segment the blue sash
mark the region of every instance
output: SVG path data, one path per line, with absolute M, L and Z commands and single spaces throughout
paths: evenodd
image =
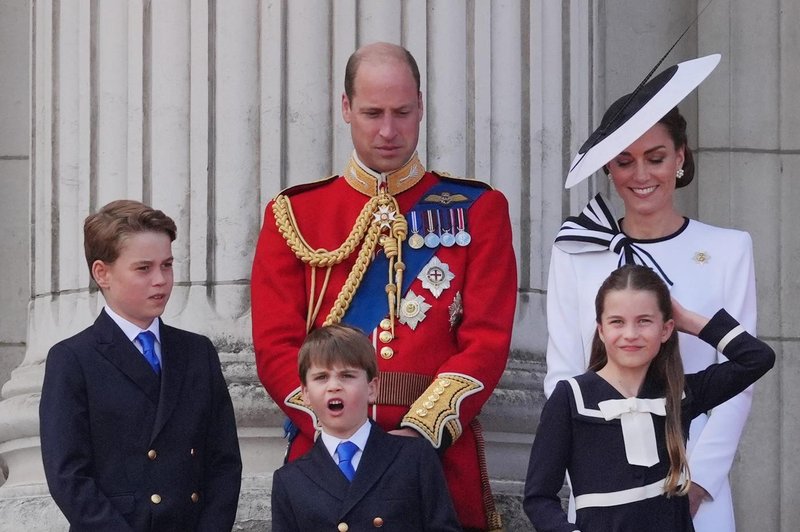
M 388 301 L 385 289 L 388 279 L 389 260 L 381 250 L 369 266 L 342 320 L 343 323 L 356 327 L 369 334 L 388 313 Z M 467 210 L 480 196 L 486 189 L 480 186 L 471 185 L 450 181 L 442 181 L 432 187 L 422 195 L 420 201 L 411 208 L 409 212 L 419 208 L 424 204 L 427 210 L 445 210 L 455 206 Z M 438 248 L 423 247 L 417 250 L 410 247 L 406 238 L 402 246 L 403 261 L 406 266 L 403 277 L 403 285 L 398 297 L 403 297 L 407 292 L 421 270 L 430 260 Z M 455 205 L 446 205 L 439 203 L 425 203 L 424 199 L 433 194 L 440 194 L 448 191 L 451 195 L 460 194 L 466 197 L 468 201 L 461 201 Z

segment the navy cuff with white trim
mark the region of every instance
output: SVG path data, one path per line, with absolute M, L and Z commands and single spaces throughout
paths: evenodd
M 716 348 L 721 347 L 723 354 L 725 348 L 733 338 L 742 332 L 746 332 L 739 322 L 727 313 L 724 309 L 720 309 L 710 320 L 700 332 L 698 337 Z M 740 331 L 730 338 L 725 338 L 736 329 Z M 722 346 L 719 345 L 725 339 Z

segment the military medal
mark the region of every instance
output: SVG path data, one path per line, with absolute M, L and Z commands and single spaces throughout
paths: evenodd
M 433 214 L 431 210 L 427 210 L 426 213 L 427 221 L 428 225 L 427 229 L 427 233 L 424 239 L 425 245 L 429 248 L 434 248 L 438 247 L 440 243 L 440 239 L 437 233 L 438 233 L 437 228 L 434 227 Z
M 426 312 L 431 308 L 431 305 L 425 302 L 423 297 L 416 295 L 413 291 L 409 291 L 407 295 L 401 300 L 400 307 L 400 314 L 398 320 L 401 324 L 405 324 L 414 330 L 420 322 L 424 320 L 426 316 Z
M 423 268 L 417 277 L 422 283 L 423 288 L 430 290 L 436 299 L 444 292 L 442 291 L 450 287 L 450 281 L 455 278 L 455 274 L 449 270 L 449 265 L 440 261 L 435 255 Z
M 455 237 L 453 234 L 454 224 L 454 220 L 452 210 L 449 210 L 449 214 L 450 222 L 448 227 L 442 229 L 441 244 L 446 247 L 452 247 L 455 243 Z M 437 218 L 441 217 L 440 216 L 440 211 L 437 210 Z
M 408 243 L 411 248 L 416 249 L 421 249 L 425 244 L 424 238 L 419 234 L 419 229 L 418 225 L 417 212 L 412 210 L 409 214 L 411 223 L 412 234 L 409 238 Z
M 458 231 L 455 236 L 456 244 L 463 247 L 469 245 L 471 241 L 471 236 L 466 230 L 466 224 L 464 212 L 463 208 L 458 208 L 457 211 L 458 221 L 458 225 L 457 227 Z

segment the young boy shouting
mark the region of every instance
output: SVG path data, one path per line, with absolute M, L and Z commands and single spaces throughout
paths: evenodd
M 307 337 L 299 352 L 298 365 L 304 403 L 314 414 L 321 430 L 313 448 L 306 455 L 276 471 L 273 476 L 272 503 L 272 532 L 324 530 L 354 531 L 378 528 L 387 531 L 461 531 L 447 488 L 439 459 L 432 447 L 423 439 L 390 435 L 368 420 L 369 404 L 375 402 L 378 392 L 378 372 L 374 347 L 364 334 L 349 326 L 333 325 L 313 330 Z
M 43 460 L 50 493 L 74 530 L 143 531 L 231 531 L 235 518 L 241 479 L 241 463 L 233 409 L 216 350 L 208 338 L 168 326 L 160 320 L 173 286 L 171 242 L 176 238 L 175 222 L 162 212 L 135 201 L 121 200 L 110 203 L 84 221 L 84 248 L 91 276 L 102 291 L 106 305 L 92 326 L 52 347 L 48 355 L 40 404 L 40 429 Z

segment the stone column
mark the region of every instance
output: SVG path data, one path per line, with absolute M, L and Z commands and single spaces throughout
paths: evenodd
M 268 516 L 262 511 L 271 471 L 280 464 L 283 453 L 281 417 L 256 378 L 250 336 L 248 273 L 264 200 L 259 193 L 259 34 L 263 13 L 258 3 L 173 1 L 89 2 L 78 0 L 51 0 L 32 3 L 33 71 L 31 91 L 33 115 L 31 179 L 33 235 L 30 255 L 32 291 L 25 358 L 3 388 L 0 404 L 0 454 L 8 469 L 8 480 L 0 489 L 0 514 L 16 516 L 14 522 L 0 522 L 0 530 L 63 530 L 65 522 L 46 492 L 38 438 L 38 401 L 48 347 L 90 325 L 103 305 L 101 293 L 89 289 L 89 276 L 82 249 L 82 222 L 86 215 L 115 198 L 137 198 L 167 212 L 178 224 L 178 238 L 174 244 L 176 284 L 164 317 L 167 323 L 209 335 L 218 348 L 235 407 L 244 463 L 243 489 L 238 519 L 262 529 Z
M 0 165 L 0 182 L 2 186 L 0 205 L 0 226 L 4 236 L 0 240 L 2 272 L 0 279 L 0 386 L 10 378 L 11 371 L 19 365 L 24 356 L 27 319 L 27 304 L 30 292 L 28 247 L 30 242 L 29 223 L 29 185 L 28 176 L 30 145 L 30 130 L 28 89 L 29 67 L 29 7 L 21 1 L 0 4 L 0 103 Z M 5 482 L 5 468 L 0 457 L 0 486 Z M 5 422 L 0 417 L 0 433 L 4 431 Z

